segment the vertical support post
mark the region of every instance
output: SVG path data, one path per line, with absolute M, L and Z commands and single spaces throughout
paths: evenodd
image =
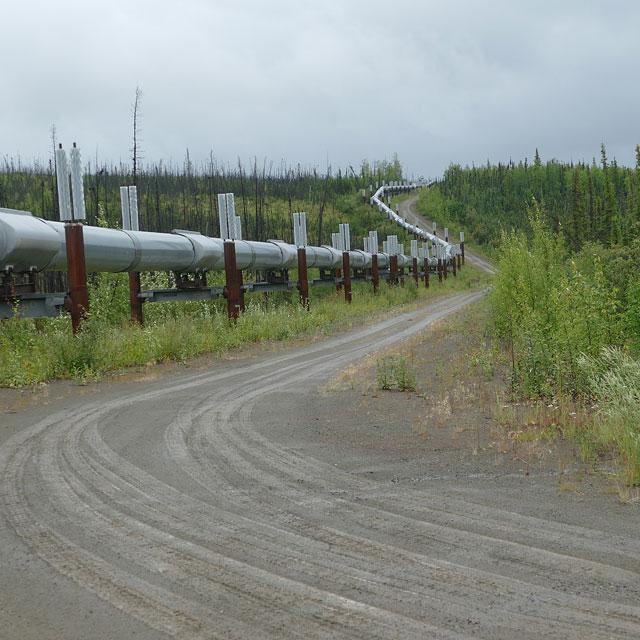
M 440 283 L 442 282 L 443 278 L 442 259 L 440 256 L 440 252 L 438 249 L 438 278 Z
M 344 286 L 344 291 L 345 301 L 350 304 L 352 300 L 351 287 L 350 258 L 348 251 L 343 251 L 343 266 L 344 276 L 343 280 Z
M 443 271 L 444 279 L 446 280 L 448 276 L 448 260 L 446 257 L 446 253 L 445 256 L 442 261 L 443 265 Z
M 425 257 L 424 260 L 425 280 L 425 288 L 429 288 L 429 268 L 428 257 Z
M 462 265 L 466 264 L 465 263 L 465 249 L 464 236 L 464 232 L 460 232 L 460 241 L 461 251 Z
M 89 309 L 86 266 L 84 247 L 83 226 L 79 223 L 66 223 L 65 228 L 66 251 L 69 282 L 69 296 L 73 335 L 77 334 L 80 329 Z
M 453 256 L 452 259 L 452 266 L 453 276 L 456 277 L 457 277 L 456 260 L 456 256 Z
M 398 262 L 396 254 L 389 256 L 390 276 L 388 282 L 389 285 L 393 285 L 397 284 Z
M 240 298 L 240 311 L 243 312 L 245 311 L 244 297 L 243 278 L 243 274 L 241 270 L 236 270 L 236 276 L 239 290 Z
M 459 270 L 461 267 L 461 258 L 460 254 L 458 254 L 457 259 L 457 264 Z
M 135 324 L 143 325 L 143 310 L 142 301 L 139 296 L 141 289 L 140 272 L 131 272 L 128 274 L 129 278 L 129 297 L 130 303 L 131 321 Z
M 373 287 L 374 295 L 378 293 L 379 282 L 379 278 L 378 259 L 377 252 L 372 255 L 372 267 L 373 283 Z
M 413 259 L 413 274 L 416 285 L 418 285 L 419 280 L 418 265 L 418 260 L 415 256 Z
M 240 279 L 236 264 L 236 260 L 235 245 L 233 241 L 224 241 L 224 248 L 225 268 L 226 284 L 222 295 L 227 299 L 228 313 L 229 320 L 237 320 L 240 312 L 244 308 L 243 299 L 243 293 Z
M 300 294 L 300 301 L 303 307 L 308 311 L 310 307 L 309 298 L 309 286 L 307 266 L 306 251 L 306 247 L 299 247 L 297 251 L 298 259 L 298 282 L 297 287 Z

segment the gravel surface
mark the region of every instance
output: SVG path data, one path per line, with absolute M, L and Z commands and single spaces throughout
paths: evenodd
M 52 638 L 452 638 L 636 638 L 640 636 L 640 538 L 637 513 L 600 494 L 579 504 L 558 499 L 549 470 L 526 475 L 517 464 L 496 468 L 479 456 L 473 469 L 405 424 L 404 413 L 369 412 L 351 391 L 321 392 L 333 376 L 367 354 L 407 339 L 483 295 L 469 292 L 315 343 L 277 352 L 252 354 L 182 370 L 178 368 L 87 387 L 53 384 L 36 397 L 0 392 L 0 635 L 3 639 Z

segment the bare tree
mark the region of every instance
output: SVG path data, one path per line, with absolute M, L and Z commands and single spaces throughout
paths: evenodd
M 330 173 L 331 173 L 331 168 L 329 164 L 327 168 L 327 173 L 325 177 L 322 201 L 320 208 L 318 220 L 318 240 L 317 244 L 319 247 L 322 243 L 323 225 L 323 215 L 326 204 Z M 315 174 L 315 168 L 314 171 Z
M 139 147 L 139 142 L 138 138 L 139 132 L 139 111 L 143 94 L 140 88 L 136 87 L 134 104 L 133 105 L 133 147 L 132 151 L 133 171 L 133 184 L 137 186 L 137 166 L 140 152 Z

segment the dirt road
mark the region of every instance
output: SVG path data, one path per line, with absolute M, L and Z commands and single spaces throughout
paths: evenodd
M 364 414 L 356 435 L 334 398 L 317 392 L 330 376 L 364 355 L 415 334 L 434 321 L 477 299 L 478 293 L 465 294 L 322 341 L 284 351 L 223 361 L 203 369 L 150 381 L 94 385 L 6 411 L 0 417 L 0 636 L 5 640 L 36 638 L 376 638 L 636 638 L 640 636 L 640 537 L 635 510 L 624 511 L 614 522 L 585 500 L 576 521 L 545 494 L 541 483 L 514 473 L 477 483 L 468 475 L 459 483 L 455 475 L 398 483 L 410 463 L 414 472 L 439 453 L 424 447 L 420 438 L 392 423 L 367 425 Z M 383 449 L 379 431 L 394 439 L 393 449 Z
M 432 227 L 432 221 L 427 221 L 417 210 L 416 205 L 419 195 L 416 194 L 399 204 L 400 215 L 413 223 L 416 218 L 421 228 L 431 231 Z M 491 274 L 495 273 L 495 268 L 487 259 L 472 252 L 465 248 L 465 260 L 487 273 Z M 438 237 L 444 237 L 443 232 L 440 228 L 437 232 Z M 457 242 L 456 238 L 450 237 L 451 241 Z

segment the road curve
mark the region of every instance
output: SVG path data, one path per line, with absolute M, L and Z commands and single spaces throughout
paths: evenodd
M 419 198 L 417 194 L 400 203 L 399 207 L 400 215 L 410 221 L 417 219 L 421 227 L 427 229 L 431 229 L 432 221 L 428 221 L 417 211 L 416 204 Z M 485 272 L 491 274 L 495 274 L 495 267 L 485 258 L 465 248 L 465 260 Z M 437 236 L 444 238 L 442 229 L 438 229 Z
M 210 369 L 124 389 L 117 385 L 49 406 L 37 405 L 3 415 L 0 454 L 0 587 L 2 638 L 17 638 L 422 638 L 637 638 L 640 634 L 640 537 L 602 527 L 567 524 L 563 519 L 523 514 L 520 509 L 486 505 L 469 493 L 444 492 L 427 482 L 404 488 L 311 455 L 304 447 L 270 438 L 261 425 L 266 416 L 291 423 L 294 430 L 315 418 L 306 410 L 320 383 L 353 360 L 410 336 L 482 295 L 470 292 L 309 345 L 248 359 L 222 362 Z

